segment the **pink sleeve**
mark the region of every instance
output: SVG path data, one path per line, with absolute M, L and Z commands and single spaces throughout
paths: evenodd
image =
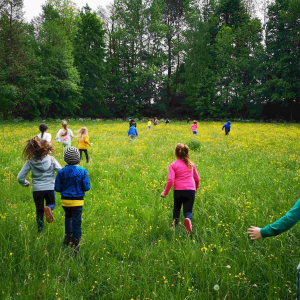
M 164 192 L 165 196 L 166 195 L 168 194 L 171 188 L 174 183 L 175 177 L 175 172 L 173 168 L 173 167 L 172 163 L 169 167 L 168 179 Z
M 200 178 L 197 171 L 196 167 L 194 165 L 193 170 L 193 176 L 195 181 L 196 189 L 197 191 L 200 183 Z

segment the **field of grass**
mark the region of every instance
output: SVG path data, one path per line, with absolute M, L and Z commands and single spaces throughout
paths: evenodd
M 70 121 L 70 128 L 74 131 L 83 126 L 88 126 L 90 139 L 94 144 L 89 150 L 91 160 L 88 166 L 84 161 L 80 164 L 88 170 L 92 188 L 86 194 L 82 227 L 83 231 L 81 251 L 75 259 L 71 254 L 71 249 L 62 246 L 64 235 L 64 213 L 60 203 L 60 194 L 56 193 L 55 221 L 51 224 L 45 224 L 44 232 L 38 235 L 37 230 L 32 190 L 19 185 L 16 178 L 24 163 L 21 157 L 24 141 L 38 133 L 38 123 L 0 123 L 0 299 L 217 299 L 295 299 L 296 268 L 300 260 L 300 235 L 299 224 L 289 231 L 277 237 L 251 242 L 246 229 L 251 225 L 263 227 L 279 218 L 294 205 L 300 195 L 300 170 L 299 166 L 300 128 L 298 124 L 263 124 L 233 123 L 231 135 L 226 138 L 221 130 L 223 122 L 198 122 L 198 140 L 201 144 L 200 148 L 190 151 L 191 158 L 197 167 L 201 180 L 194 207 L 193 226 L 193 237 L 187 237 L 183 225 L 171 232 L 173 200 L 172 192 L 164 199 L 160 197 L 167 179 L 168 165 L 174 161 L 174 149 L 177 142 L 188 143 L 194 140 L 189 124 L 177 122 L 165 127 L 163 123 L 147 132 L 147 123 L 138 123 L 139 137 L 131 144 L 127 136 L 128 122 L 88 122 Z M 60 122 L 48 122 L 49 130 L 53 139 L 60 128 Z M 56 151 L 53 155 L 64 166 L 61 144 L 55 143 Z

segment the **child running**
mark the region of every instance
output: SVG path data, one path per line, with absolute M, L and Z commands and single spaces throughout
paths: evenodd
M 27 160 L 17 177 L 19 183 L 23 186 L 28 187 L 30 186 L 30 182 L 25 179 L 30 170 L 32 174 L 33 196 L 36 208 L 36 216 L 38 229 L 38 233 L 42 231 L 44 227 L 44 213 L 45 213 L 47 222 L 50 223 L 54 220 L 52 213 L 55 207 L 55 199 L 54 184 L 55 176 L 54 171 L 57 171 L 61 169 L 61 165 L 57 162 L 55 158 L 49 155 L 53 149 L 52 144 L 38 137 L 34 137 L 30 140 L 28 140 L 23 152 L 23 157 Z M 44 200 L 46 200 L 46 205 L 44 208 Z
M 294 226 L 300 219 L 300 199 L 298 199 L 298 200 L 291 210 L 290 210 L 281 218 L 272 224 L 270 224 L 263 228 L 256 227 L 252 226 L 248 229 L 248 233 L 251 239 L 251 240 L 255 240 L 268 237 L 276 236 L 288 230 Z
M 82 152 L 84 152 L 86 157 L 86 162 L 89 163 L 89 158 L 87 148 L 88 144 L 90 146 L 94 145 L 91 143 L 89 143 L 88 129 L 86 127 L 82 127 L 78 132 L 77 139 L 78 137 L 78 147 L 80 154 L 80 161 L 82 157 Z
M 135 139 L 138 135 L 136 128 L 136 124 L 134 121 L 131 125 L 131 127 L 130 127 L 128 132 L 128 136 L 130 136 L 130 141 L 134 141 Z
M 165 124 L 168 125 L 169 125 L 170 122 L 168 118 L 166 118 Z
M 148 125 L 147 129 L 150 130 L 151 126 L 151 119 L 148 119 L 147 127 Z
M 78 166 L 80 162 L 80 155 L 79 150 L 75 147 L 67 147 L 64 153 L 64 160 L 68 165 L 66 166 L 58 172 L 55 183 L 55 191 L 60 192 L 61 194 L 61 200 L 62 206 L 65 212 L 65 234 L 64 245 L 67 246 L 72 243 L 75 256 L 79 251 L 79 245 L 82 234 L 81 223 L 82 225 L 82 214 L 84 201 L 85 191 L 90 190 L 90 181 L 86 169 Z
M 157 126 L 159 122 L 157 118 L 155 118 L 154 121 L 154 126 Z
M 195 166 L 192 162 L 189 156 L 189 150 L 188 146 L 184 144 L 178 143 L 175 149 L 175 156 L 178 159 L 169 166 L 168 180 L 164 191 L 162 192 L 161 197 L 165 198 L 168 194 L 173 184 L 174 186 L 174 199 L 173 222 L 173 227 L 170 229 L 174 230 L 179 223 L 179 219 L 180 215 L 181 207 L 183 204 L 184 220 L 184 225 L 188 235 L 192 235 L 192 222 L 191 224 L 193 206 L 195 198 L 195 194 L 199 186 L 200 180 L 197 170 Z
M 192 126 L 191 127 L 193 134 L 193 135 L 197 136 L 197 121 L 194 120 Z
M 225 127 L 225 137 L 227 134 L 228 136 L 231 128 L 231 122 L 229 121 L 222 127 L 222 131 Z
M 63 146 L 63 150 L 64 152 L 66 148 L 71 146 L 71 140 L 73 140 L 74 136 L 72 130 L 68 129 L 68 125 L 67 121 L 64 120 L 62 123 L 62 127 L 64 128 L 59 130 L 55 139 L 57 142 L 61 142 Z
M 38 137 L 47 141 L 50 143 L 51 143 L 51 134 L 46 132 L 48 131 L 48 126 L 46 124 L 42 123 L 41 125 L 40 123 L 39 129 L 41 133 L 38 136 Z

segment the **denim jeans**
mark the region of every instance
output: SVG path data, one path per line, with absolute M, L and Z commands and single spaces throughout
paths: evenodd
M 63 208 L 65 212 L 65 233 L 68 234 L 72 233 L 72 242 L 74 243 L 75 240 L 80 240 L 82 233 L 81 225 L 82 223 L 82 218 L 83 206 L 79 206 L 69 207 L 63 206 Z
M 183 210 L 185 218 L 189 218 L 191 221 L 192 217 L 192 214 L 193 206 L 195 198 L 195 191 L 191 190 L 175 190 L 174 193 L 174 202 L 173 219 L 179 219 L 180 215 L 181 206 L 183 205 Z
M 44 226 L 44 200 L 46 200 L 46 206 L 48 206 L 51 210 L 52 212 L 55 208 L 55 194 L 54 190 L 48 190 L 46 191 L 37 191 L 33 192 L 33 196 L 36 207 L 36 218 L 38 227 L 38 231 L 42 230 Z

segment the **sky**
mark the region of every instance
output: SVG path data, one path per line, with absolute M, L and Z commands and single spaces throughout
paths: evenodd
M 42 10 L 41 6 L 47 1 L 45 0 L 24 0 L 24 9 L 25 13 L 24 15 L 25 19 L 29 22 L 31 21 L 33 17 L 38 16 L 41 12 Z M 113 2 L 113 0 L 71 0 L 80 8 L 81 8 L 87 4 L 94 10 L 96 10 L 98 6 L 100 6 L 105 7 Z

